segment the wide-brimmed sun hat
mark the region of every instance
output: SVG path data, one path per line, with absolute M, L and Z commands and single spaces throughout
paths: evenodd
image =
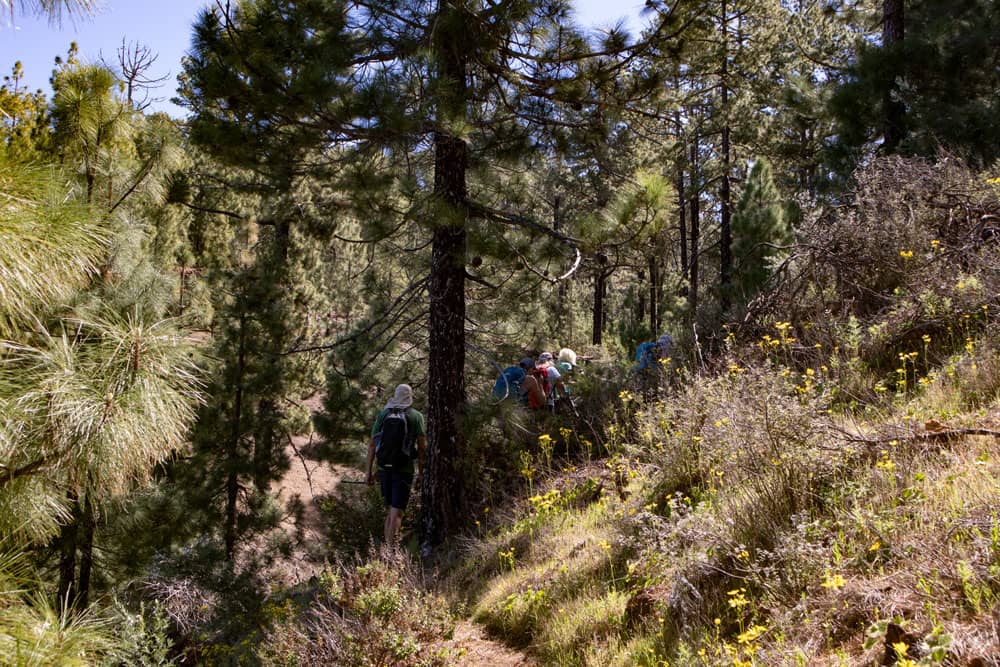
M 406 384 L 399 384 L 395 389 L 394 395 L 386 405 L 385 409 L 406 408 L 411 406 L 413 402 L 412 389 L 410 385 Z

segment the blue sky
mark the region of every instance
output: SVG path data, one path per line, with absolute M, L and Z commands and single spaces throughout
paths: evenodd
M 56 55 L 65 55 L 71 42 L 78 42 L 82 61 L 115 63 L 122 40 L 141 43 L 159 57 L 150 72 L 153 77 L 170 75 L 164 85 L 152 94 L 161 100 L 152 106 L 176 116 L 184 116 L 183 110 L 170 104 L 168 100 L 174 95 L 181 58 L 190 46 L 191 25 L 200 9 L 213 3 L 209 0 L 106 0 L 96 15 L 90 18 L 71 20 L 65 17 L 60 25 L 52 25 L 47 20 L 26 16 L 17 16 L 12 26 L 8 15 L 0 19 L 0 76 L 9 75 L 15 62 L 21 60 L 26 76 L 26 82 L 30 89 L 41 88 L 49 93 L 48 81 Z M 642 0 L 574 0 L 581 24 L 597 28 L 610 26 L 619 18 L 628 18 L 631 26 L 638 26 L 638 13 L 643 4 Z

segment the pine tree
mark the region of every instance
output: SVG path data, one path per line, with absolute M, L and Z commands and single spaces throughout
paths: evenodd
M 430 448 L 423 488 L 424 532 L 433 541 L 457 529 L 465 500 L 458 466 L 465 448 L 461 428 L 464 397 L 465 348 L 467 249 L 481 235 L 511 236 L 510 229 L 551 237 L 566 247 L 573 240 L 530 218 L 503 210 L 477 180 L 485 166 L 523 154 L 559 104 L 583 104 L 587 85 L 573 73 L 585 56 L 586 42 L 568 25 L 568 6 L 560 2 L 481 5 L 477 3 L 366 2 L 349 8 L 329 3 L 288 3 L 272 0 L 245 4 L 230 16 L 208 11 L 199 22 L 194 52 L 187 68 L 187 100 L 196 114 L 191 135 L 197 140 L 220 145 L 221 158 L 272 175 L 286 164 L 324 178 L 354 210 L 331 214 L 335 220 L 349 212 L 358 216 L 375 240 L 380 224 L 390 229 L 400 225 L 398 211 L 420 211 L 420 228 L 431 248 L 427 287 L 430 303 L 428 329 L 429 358 L 428 413 Z M 592 75 L 610 77 L 612 62 L 596 66 Z M 316 152 L 307 160 L 300 150 L 308 145 Z M 473 175 L 478 188 L 469 189 Z
M 740 201 L 733 217 L 733 225 L 735 270 L 734 295 L 740 305 L 746 304 L 758 293 L 772 273 L 773 259 L 782 253 L 784 248 L 791 240 L 791 231 L 787 219 L 785 206 L 775 185 L 770 164 L 762 158 L 755 161 L 744 187 Z
M 833 155 L 846 171 L 855 164 L 860 150 L 877 146 L 882 152 L 934 157 L 942 148 L 981 166 L 990 164 L 1000 156 L 997 126 L 993 121 L 999 108 L 995 92 L 1000 82 L 995 56 L 998 45 L 996 26 L 1000 16 L 1000 6 L 992 0 L 964 0 L 958 3 L 933 0 L 905 4 L 900 0 L 884 3 L 882 40 L 875 44 L 862 43 L 855 61 L 842 78 L 831 104 L 838 121 L 838 151 Z
M 9 156 L 25 160 L 33 158 L 47 150 L 51 131 L 47 103 L 44 93 L 40 90 L 30 91 L 23 87 L 24 72 L 21 62 L 17 60 L 12 68 L 11 74 L 4 77 L 0 89 L 0 145 Z
M 64 555 L 60 592 L 71 600 L 77 594 L 85 604 L 90 574 L 89 555 L 93 532 L 88 525 L 81 536 L 76 529 L 99 512 L 105 499 L 128 492 L 134 481 L 147 478 L 152 465 L 182 443 L 197 385 L 186 351 L 168 324 L 146 324 L 137 317 L 120 316 L 106 307 L 99 317 L 80 318 L 60 306 L 84 286 L 105 252 L 109 229 L 101 217 L 68 198 L 47 172 L 7 164 L 3 181 L 5 194 L 16 195 L 19 205 L 7 207 L 1 219 L 7 253 L 0 257 L 0 270 L 5 276 L 36 275 L 35 280 L 17 280 L 23 289 L 6 291 L 0 319 L 7 327 L 0 395 L 3 406 L 2 465 L 4 473 L 0 491 L 0 520 L 19 540 L 48 538 L 62 523 Z M 77 547 L 82 545 L 80 571 L 76 573 Z
M 89 206 L 73 183 L 73 173 L 48 164 L 49 132 L 38 121 L 47 115 L 41 94 L 35 94 L 4 129 L 4 145 L 0 149 L 0 192 L 7 203 L 0 211 L 0 278 L 4 286 L 0 300 L 0 415 L 0 525 L 5 536 L 0 563 L 0 595 L 4 600 L 0 623 L 0 663 L 101 663 L 116 647 L 107 623 L 85 609 L 71 611 L 70 605 L 86 606 L 93 566 L 93 525 L 114 499 L 123 497 L 150 476 L 153 466 L 183 443 L 197 397 L 198 384 L 187 348 L 169 323 L 144 321 L 146 311 L 138 294 L 124 314 L 109 302 L 95 303 L 94 281 L 117 234 L 108 211 Z M 70 559 L 63 559 L 59 600 L 52 604 L 46 587 L 29 576 L 23 550 L 46 541 L 71 524 L 83 528 L 79 543 L 64 543 L 64 554 L 80 552 L 79 574 L 69 571 Z M 90 2 L 21 2 L 18 9 L 46 12 L 57 19 L 64 9 L 89 10 Z M 4 85 L 3 102 L 20 101 L 15 67 L 12 89 Z M 37 121 L 27 132 L 25 118 Z

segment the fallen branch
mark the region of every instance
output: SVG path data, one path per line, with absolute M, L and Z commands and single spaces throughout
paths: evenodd
M 958 437 L 979 435 L 984 436 L 1000 437 L 1000 431 L 991 429 L 979 428 L 954 428 L 944 430 L 913 434 L 908 436 L 898 436 L 872 439 L 868 438 L 849 438 L 845 441 L 852 443 L 859 443 L 869 445 L 881 445 L 905 442 L 922 442 L 954 439 Z

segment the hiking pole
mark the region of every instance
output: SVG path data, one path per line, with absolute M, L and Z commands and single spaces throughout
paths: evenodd
M 574 415 L 577 419 L 581 418 L 578 411 L 574 400 L 572 396 L 567 397 L 567 398 L 572 409 Z
M 579 414 L 576 406 L 572 396 L 567 394 L 559 398 L 560 402 L 564 402 L 569 404 L 572 413 L 575 417 L 579 419 Z

